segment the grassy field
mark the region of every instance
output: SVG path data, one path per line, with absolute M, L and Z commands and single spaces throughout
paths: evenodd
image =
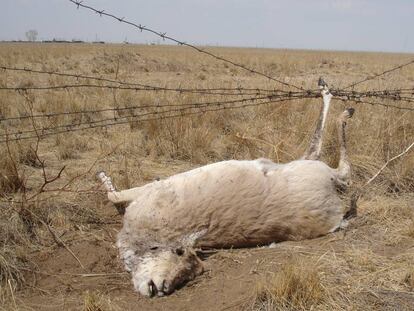
M 177 105 L 238 99 L 239 95 L 217 95 L 90 88 L 71 89 L 39 91 L 0 91 L 0 119 L 28 115 L 27 119 L 0 122 L 0 133 L 3 138 L 11 133 L 85 122 L 94 122 L 104 118 L 128 121 L 122 125 L 63 133 L 40 139 L 25 140 L 0 144 L 0 310 L 194 310 L 194 306 L 202 310 L 412 310 L 414 299 L 414 158 L 412 152 L 392 163 L 369 185 L 359 202 L 358 217 L 352 220 L 348 229 L 314 240 L 280 243 L 271 248 L 221 250 L 206 259 L 207 272 L 169 297 L 149 299 L 134 294 L 128 275 L 123 271 L 114 242 L 123 220 L 108 202 L 94 175 L 99 170 L 105 170 L 119 189 L 136 186 L 208 163 L 228 159 L 250 159 L 265 157 L 277 162 L 288 162 L 301 157 L 307 147 L 319 113 L 321 99 L 292 100 L 273 104 L 137 123 L 128 107 L 155 105 Z M 174 88 L 266 88 L 289 89 L 261 77 L 207 57 L 182 47 L 166 46 L 39 44 L 0 44 L 0 65 L 88 75 Z M 323 76 L 332 87 L 339 88 L 412 59 L 413 55 L 403 54 L 333 52 L 228 48 L 208 48 L 215 53 L 289 83 L 315 90 L 319 76 Z M 356 113 L 349 123 L 348 150 L 353 168 L 353 190 L 358 189 L 392 157 L 402 152 L 414 139 L 414 112 L 334 100 L 330 112 L 323 149 L 323 161 L 335 167 L 339 156 L 335 128 L 335 118 L 346 107 L 355 107 Z M 89 80 L 0 70 L 0 86 L 18 86 L 22 87 L 84 83 L 97 83 Z M 414 83 L 414 65 L 359 85 L 357 90 L 412 88 Z M 76 112 L 47 118 L 33 118 L 29 116 L 53 112 Z M 112 110 L 83 114 L 76 111 L 121 108 L 117 113 Z M 411 106 L 413 104 L 382 100 L 386 104 Z

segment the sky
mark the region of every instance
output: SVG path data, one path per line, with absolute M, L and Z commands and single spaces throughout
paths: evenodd
M 414 0 L 226 0 L 84 0 L 83 3 L 106 11 L 118 16 L 161 32 L 185 42 L 200 45 L 306 49 L 400 52 L 414 53 Z M 39 40 L 59 39 L 93 41 L 144 43 L 164 43 L 160 38 L 107 18 L 77 7 L 68 0 L 0 0 L 0 40 L 26 40 L 25 32 L 32 29 L 37 30 Z

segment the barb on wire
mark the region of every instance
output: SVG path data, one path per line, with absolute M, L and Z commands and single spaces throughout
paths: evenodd
M 275 99 L 270 96 L 259 99 L 256 98 L 247 100 L 240 100 L 233 103 L 234 105 L 227 106 L 230 103 L 224 104 L 219 102 L 214 105 L 209 105 L 198 107 L 186 107 L 162 111 L 148 112 L 136 115 L 131 115 L 120 117 L 100 120 L 75 124 L 60 125 L 55 127 L 37 129 L 39 136 L 43 138 L 47 136 L 55 135 L 63 133 L 79 131 L 90 129 L 106 127 L 117 125 L 127 124 L 131 122 L 139 122 L 168 119 L 185 116 L 200 114 L 207 112 L 236 109 L 274 103 L 284 101 L 294 100 L 304 98 L 291 96 L 280 97 Z M 20 132 L 8 133 L 7 137 L 3 139 L 0 139 L 0 143 L 37 138 L 37 135 L 27 135 L 29 134 L 33 134 L 33 131 Z M 142 119 L 139 118 L 150 116 L 154 114 L 154 117 Z M 211 106 L 215 106 L 215 108 L 210 108 Z M 192 109 L 197 109 L 196 111 L 192 111 Z M 11 134 L 15 137 L 10 137 Z M 174 113 L 171 116 L 170 113 Z
M 364 79 L 353 83 L 349 85 L 342 89 L 343 90 L 344 90 L 355 87 L 356 86 L 363 83 L 374 79 L 384 75 L 391 72 L 401 69 L 414 63 L 414 59 L 404 64 L 399 65 L 390 69 L 384 71 L 378 74 L 372 75 L 374 76 L 369 76 Z
M 75 4 L 79 8 L 81 7 L 87 9 L 96 13 L 102 16 L 106 16 L 114 19 L 120 22 L 134 27 L 141 31 L 145 31 L 153 34 L 161 38 L 175 43 L 179 45 L 188 47 L 213 58 L 232 65 L 233 66 L 240 68 L 254 74 L 256 74 L 278 83 L 288 87 L 294 88 L 300 90 L 304 90 L 303 88 L 290 83 L 288 83 L 272 77 L 271 76 L 253 69 L 247 67 L 243 65 L 227 59 L 223 57 L 210 52 L 191 44 L 179 40 L 167 35 L 167 33 L 154 30 L 148 27 L 128 21 L 123 18 L 118 17 L 110 13 L 108 13 L 103 10 L 99 10 L 85 4 L 83 4 L 83 1 L 75 0 L 68 0 Z

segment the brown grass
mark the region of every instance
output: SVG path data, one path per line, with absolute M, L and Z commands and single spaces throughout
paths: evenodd
M 4 195 L 4 194 L 16 192 L 24 187 L 24 181 L 19 170 L 19 163 L 15 158 L 19 159 L 17 153 L 12 151 L 8 152 L 7 148 L 1 149 L 0 156 L 0 195 Z
M 404 278 L 404 283 L 408 286 L 409 290 L 413 291 L 414 289 L 414 268 L 407 272 L 407 273 Z
M 96 244 L 113 242 L 119 226 L 110 224 L 117 221 L 104 207 L 104 195 L 96 192 L 94 173 L 104 168 L 120 189 L 135 186 L 207 163 L 228 159 L 248 159 L 266 157 L 278 162 L 288 162 L 300 157 L 306 148 L 319 112 L 320 98 L 257 107 L 147 122 L 137 122 L 128 111 L 70 115 L 15 122 L 0 122 L 0 133 L 46 128 L 62 124 L 74 124 L 108 118 L 129 117 L 127 125 L 63 134 L 43 139 L 39 142 L 38 155 L 43 162 L 48 179 L 54 176 L 66 165 L 61 177 L 32 200 L 23 204 L 13 203 L 37 193 L 43 182 L 43 171 L 34 151 L 36 140 L 9 144 L 10 150 L 0 146 L 0 265 L 2 297 L 13 305 L 9 283 L 17 296 L 27 302 L 26 290 L 32 282 L 30 271 L 42 263 L 40 259 L 58 249 L 50 233 L 36 217 L 42 220 L 78 255 L 80 241 L 91 241 Z M 412 287 L 413 246 L 414 226 L 413 218 L 414 160 L 412 152 L 388 166 L 369 188 L 360 202 L 360 213 L 344 237 L 331 241 L 332 235 L 316 241 L 299 243 L 300 247 L 312 254 L 295 262 L 269 266 L 274 277 L 265 277 L 255 302 L 256 308 L 281 309 L 305 309 L 317 306 L 322 310 L 357 310 L 369 306 L 375 309 L 384 289 L 392 290 L 394 302 L 398 301 L 396 294 L 408 303 L 409 299 L 401 293 Z M 33 45 L 0 44 L 0 64 L 100 76 L 163 86 L 189 88 L 238 87 L 280 88 L 274 83 L 179 47 L 119 45 Z M 319 76 L 324 76 L 331 86 L 340 87 L 407 61 L 413 56 L 397 54 L 214 48 L 214 52 L 282 80 L 313 89 Z M 414 136 L 414 114 L 382 107 L 334 101 L 329 117 L 323 149 L 323 160 L 335 167 L 338 160 L 335 118 L 348 105 L 357 109 L 349 123 L 348 148 L 353 168 L 354 188 L 362 185 L 391 157 L 402 152 Z M 184 104 L 235 99 L 233 95 L 225 97 L 181 93 L 120 91 L 93 89 L 75 89 L 63 91 L 28 92 L 29 102 L 22 96 L 13 92 L 2 92 L 0 98 L 0 118 L 52 112 L 77 112 L 85 110 L 156 104 Z M 0 86 L 60 85 L 79 81 L 55 77 L 6 72 L 0 76 Z M 360 86 L 361 90 L 398 88 L 412 86 L 414 67 L 409 67 Z M 117 307 L 109 291 L 96 292 L 93 284 L 81 307 L 102 308 Z M 82 301 L 78 290 L 70 289 L 65 295 L 77 295 L 77 302 Z M 115 258 L 107 263 L 107 273 L 113 270 Z M 48 192 L 69 183 L 69 187 L 60 192 Z M 267 259 L 260 253 L 254 254 L 259 261 Z M 29 208 L 37 217 L 24 213 Z M 68 270 L 79 268 L 76 261 Z M 53 290 L 45 297 L 53 298 Z
M 309 310 L 317 307 L 324 299 L 327 293 L 323 286 L 319 270 L 316 264 L 307 261 L 294 258 L 289 262 L 284 264 L 281 268 L 272 278 L 264 283 L 259 283 L 252 307 L 253 310 L 261 311 L 280 310 Z
M 104 309 L 102 301 L 101 302 L 102 298 L 98 293 L 90 293 L 88 290 L 84 295 L 84 311 L 104 311 Z
M 83 311 L 119 311 L 123 309 L 117 307 L 105 294 L 98 291 L 90 292 L 92 291 L 86 291 L 83 296 Z

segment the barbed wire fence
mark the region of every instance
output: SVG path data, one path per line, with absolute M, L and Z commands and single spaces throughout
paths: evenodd
M 142 122 L 175 118 L 231 109 L 237 109 L 296 100 L 315 98 L 320 96 L 319 90 L 311 89 L 307 90 L 300 86 L 277 79 L 259 71 L 225 58 L 212 52 L 177 39 L 162 32 L 153 29 L 127 20 L 105 11 L 97 9 L 76 0 L 68 0 L 78 8 L 82 8 L 131 26 L 142 32 L 148 32 L 161 38 L 179 45 L 188 47 L 198 52 L 251 73 L 265 78 L 282 86 L 282 88 L 250 88 L 246 87 L 196 88 L 166 87 L 144 83 L 124 81 L 87 75 L 9 66 L 0 64 L 0 70 L 7 72 L 24 73 L 32 75 L 43 75 L 74 79 L 76 83 L 72 82 L 56 85 L 0 86 L 0 91 L 14 91 L 29 100 L 28 92 L 57 91 L 68 91 L 74 89 L 98 89 L 116 91 L 126 90 L 137 92 L 169 92 L 179 94 L 193 94 L 209 96 L 224 97 L 213 101 L 208 101 L 188 103 L 168 103 L 148 105 L 132 105 L 125 107 L 119 107 L 95 109 L 85 109 L 77 111 L 51 112 L 38 114 L 34 113 L 17 116 L 0 116 L 0 124 L 12 125 L 16 122 L 27 119 L 34 120 L 50 120 L 56 117 L 78 115 L 82 117 L 76 122 L 65 123 L 28 130 L 17 130 L 0 133 L 0 143 L 41 138 L 58 134 L 127 124 L 131 122 Z M 410 112 L 414 112 L 414 88 L 405 88 L 386 90 L 356 91 L 355 87 L 366 82 L 396 71 L 413 64 L 414 60 L 405 63 L 386 70 L 350 84 L 341 89 L 330 89 L 331 93 L 338 99 L 344 102 L 350 101 L 359 104 L 378 106 Z M 112 112 L 114 116 L 99 118 L 94 120 L 91 116 L 106 112 Z M 395 104 L 381 102 L 381 100 L 395 101 Z M 406 102 L 405 106 L 399 103 Z

